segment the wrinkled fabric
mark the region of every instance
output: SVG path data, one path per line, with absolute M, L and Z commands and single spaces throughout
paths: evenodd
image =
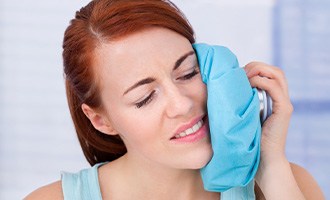
M 257 90 L 251 87 L 244 69 L 240 68 L 236 56 L 228 49 L 221 46 L 212 46 L 205 44 L 194 44 L 193 47 L 197 55 L 203 82 L 207 85 L 207 107 L 213 155 L 210 161 L 205 167 L 201 169 L 201 174 L 205 189 L 209 191 L 222 192 L 235 187 L 240 187 L 247 186 L 253 179 L 257 171 L 260 159 L 260 148 L 261 128 L 259 112 L 259 102 Z

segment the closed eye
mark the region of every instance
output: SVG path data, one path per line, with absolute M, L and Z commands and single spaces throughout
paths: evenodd
M 199 74 L 199 72 L 196 68 L 194 71 L 181 77 L 177 78 L 177 80 L 187 80 L 191 79 L 198 74 Z
M 152 101 L 150 100 L 152 100 L 155 93 L 155 90 L 153 90 L 146 98 L 139 102 L 135 104 L 136 108 L 140 108 L 145 105 L 146 105 Z

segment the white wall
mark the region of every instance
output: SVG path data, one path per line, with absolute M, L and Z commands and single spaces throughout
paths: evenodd
M 240 65 L 242 66 L 253 60 L 258 60 L 270 63 L 272 62 L 272 9 L 274 5 L 274 2 L 270 0 L 251 0 L 247 1 L 241 0 L 215 0 L 173 0 L 176 4 L 185 14 L 195 30 L 197 38 L 197 42 L 204 42 L 212 44 L 217 44 L 226 46 L 234 52 L 238 58 Z
M 51 1 L 47 0 L 0 0 L 0 7 L 0 140 L 0 199 L 20 199 L 36 188 L 47 183 L 60 179 L 60 170 L 75 171 L 80 168 L 88 166 L 83 156 L 74 133 L 66 102 L 62 74 L 61 47 L 64 29 L 68 25 L 68 20 L 74 16 L 74 11 L 82 6 L 82 1 L 72 0 Z

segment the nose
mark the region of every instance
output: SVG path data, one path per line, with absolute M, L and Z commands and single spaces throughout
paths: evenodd
M 189 95 L 189 91 L 186 89 L 176 85 L 177 84 L 171 83 L 167 88 L 167 103 L 166 112 L 168 117 L 171 118 L 175 118 L 179 116 L 184 116 L 186 115 L 192 110 L 193 106 L 193 100 Z

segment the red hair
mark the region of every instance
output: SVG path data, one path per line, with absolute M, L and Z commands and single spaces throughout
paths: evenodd
M 151 27 L 163 27 L 174 31 L 188 39 L 191 43 L 195 42 L 193 29 L 183 14 L 172 2 L 164 0 L 94 0 L 84 7 L 77 11 L 75 17 L 65 31 L 63 45 L 63 56 L 65 80 L 68 103 L 78 138 L 83 151 L 86 158 L 91 165 L 101 162 L 110 161 L 116 159 L 126 153 L 126 148 L 120 137 L 107 135 L 95 129 L 89 120 L 82 111 L 81 106 L 83 103 L 93 108 L 98 109 L 102 108 L 99 90 L 96 77 L 92 70 L 93 60 L 93 53 L 98 44 L 119 39 L 135 32 Z

